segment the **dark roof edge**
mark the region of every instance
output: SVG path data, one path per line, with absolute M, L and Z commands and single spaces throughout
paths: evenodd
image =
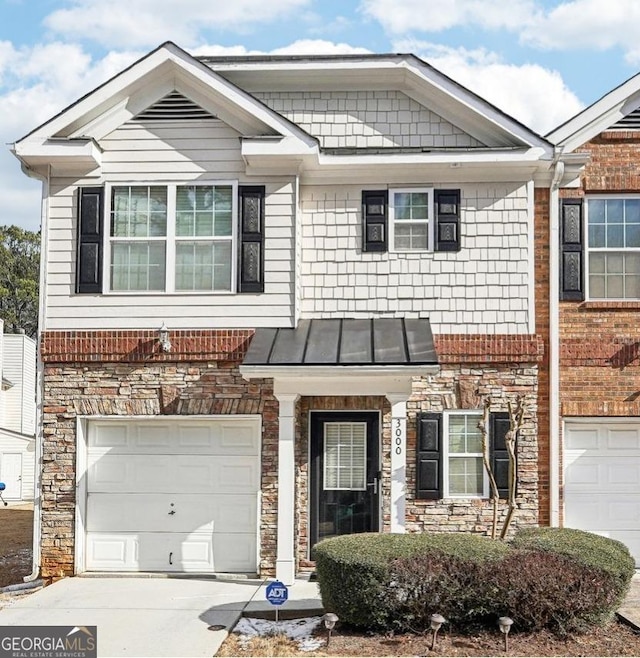
M 207 56 L 207 55 L 196 56 L 195 58 L 205 63 L 252 63 L 264 61 L 265 62 L 289 62 L 294 61 L 298 62 L 309 61 L 375 60 L 392 59 L 402 59 L 415 56 L 408 53 L 349 53 L 347 54 L 314 54 L 270 55 L 266 54 L 246 55 L 232 55 L 230 56 L 218 55 Z

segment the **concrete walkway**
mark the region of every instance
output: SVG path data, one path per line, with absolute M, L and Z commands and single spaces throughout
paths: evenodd
M 632 580 L 630 591 L 617 614 L 620 618 L 631 626 L 640 631 L 640 571 L 637 571 Z
M 97 626 L 98 657 L 159 657 L 180 656 L 185 658 L 213 656 L 238 620 L 243 610 L 259 591 L 264 580 L 249 579 L 227 580 L 217 579 L 128 577 L 118 578 L 87 578 L 78 577 L 64 579 L 31 594 L 0 601 L 0 626 L 31 626 L 52 625 L 75 626 Z

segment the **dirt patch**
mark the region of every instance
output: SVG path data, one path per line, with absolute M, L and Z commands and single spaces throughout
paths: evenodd
M 628 627 L 617 622 L 612 622 L 607 627 L 561 640 L 547 632 L 529 633 L 511 633 L 509 637 L 509 651 L 505 653 L 503 637 L 499 632 L 484 632 L 471 635 L 439 634 L 435 649 L 431 651 L 431 634 L 415 635 L 409 634 L 389 636 L 351 632 L 346 629 L 341 629 L 333 635 L 329 646 L 313 652 L 299 650 L 296 642 L 280 637 L 261 637 L 244 640 L 232 632 L 216 655 L 241 657 L 248 656 L 426 656 L 581 656 L 585 657 L 604 656 L 640 656 L 640 635 Z
M 33 509 L 19 509 L 1 506 L 0 511 L 0 588 L 9 585 L 23 582 L 23 578 L 31 573 L 32 569 Z

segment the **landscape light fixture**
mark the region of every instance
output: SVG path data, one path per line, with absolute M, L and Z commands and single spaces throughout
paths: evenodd
M 172 346 L 169 337 L 169 330 L 163 321 L 162 325 L 158 331 L 158 341 L 162 352 L 171 352 Z
M 505 652 L 509 651 L 508 650 L 508 635 L 511 627 L 514 622 L 510 617 L 500 617 L 498 620 L 500 631 L 504 634 Z
M 430 626 L 433 632 L 431 646 L 431 650 L 434 650 L 436 642 L 437 633 L 440 628 L 447 620 L 441 615 L 436 613 L 431 615 L 430 620 Z
M 339 620 L 339 617 L 334 613 L 329 612 L 324 614 L 322 618 L 324 625 L 328 632 L 327 639 L 327 648 L 330 643 L 331 635 L 332 631 Z

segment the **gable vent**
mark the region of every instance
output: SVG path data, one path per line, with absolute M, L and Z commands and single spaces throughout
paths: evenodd
M 170 93 L 137 115 L 135 116 L 135 120 L 142 121 L 193 120 L 211 119 L 216 117 L 193 102 L 178 92 L 175 91 Z
M 640 130 L 640 107 L 639 107 L 621 119 L 612 126 L 611 127 L 612 130 Z

